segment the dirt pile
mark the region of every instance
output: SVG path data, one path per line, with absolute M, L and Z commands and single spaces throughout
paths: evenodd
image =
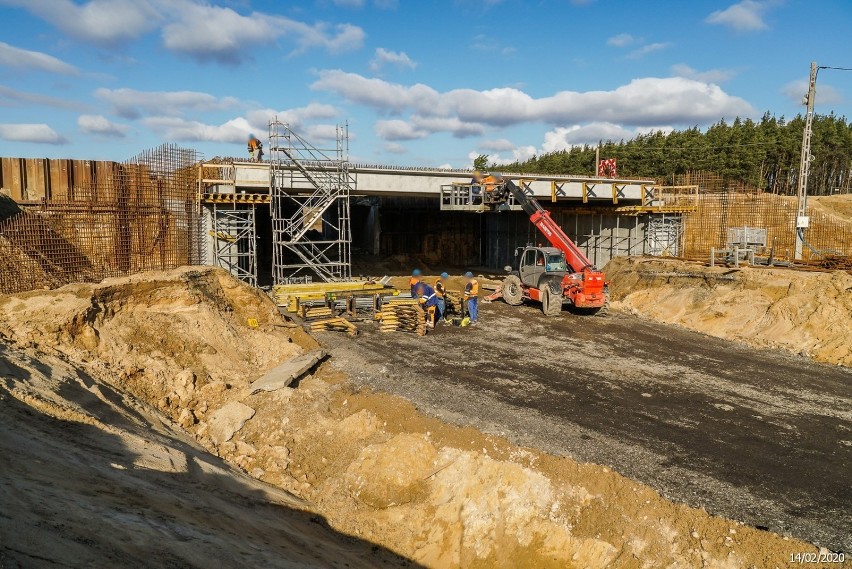
M 670 260 L 641 258 L 615 258 L 606 266 L 606 275 L 611 281 L 612 306 L 666 323 L 676 324 L 714 336 L 743 342 L 751 346 L 777 348 L 812 357 L 821 362 L 852 366 L 852 275 L 846 272 L 810 272 L 779 269 L 706 267 L 700 264 Z
M 812 196 L 808 198 L 808 204 L 818 211 L 825 213 L 845 222 L 852 224 L 852 194 L 843 194 L 845 195 L 823 196 Z
M 173 567 L 190 568 L 229 567 L 344 567 L 411 566 L 406 561 L 373 544 L 334 532 L 305 502 L 284 491 L 256 481 L 209 454 L 179 428 L 169 424 L 160 413 L 107 382 L 111 374 L 95 365 L 83 365 L 30 348 L 14 348 L 0 343 L 0 507 L 0 568 L 9 569 L 44 567 Z
M 0 298 L 0 334 L 13 346 L 68 359 L 90 374 L 111 379 L 118 394 L 124 390 L 155 406 L 193 436 L 198 443 L 254 477 L 294 493 L 327 518 L 334 529 L 380 544 L 429 567 L 785 567 L 794 551 L 816 551 L 814 547 L 670 503 L 650 489 L 596 465 L 585 465 L 511 445 L 505 440 L 422 416 L 407 401 L 386 395 L 352 391 L 344 374 L 325 363 L 294 387 L 252 393 L 251 382 L 282 361 L 317 347 L 300 329 L 286 328 L 269 300 L 218 270 L 182 270 Z

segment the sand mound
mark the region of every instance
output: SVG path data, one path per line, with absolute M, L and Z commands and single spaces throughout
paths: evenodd
M 812 196 L 808 198 L 808 204 L 818 211 L 825 213 L 848 223 L 852 223 L 852 194 L 844 194 L 846 195 L 823 196 Z
M 815 551 L 814 547 L 669 503 L 653 491 L 605 469 L 516 447 L 502 439 L 425 418 L 404 400 L 379 394 L 353 393 L 344 376 L 325 363 L 293 388 L 253 392 L 250 383 L 281 362 L 317 345 L 298 329 L 285 327 L 270 300 L 216 269 L 186 269 L 0 298 L 0 334 L 16 349 L 38 350 L 47 357 L 64 357 L 88 375 L 107 378 L 119 399 L 127 392 L 154 406 L 183 427 L 201 445 L 252 476 L 306 499 L 306 506 L 325 515 L 336 530 L 377 543 L 428 567 L 706 567 L 785 566 L 793 551 Z M 182 465 L 180 457 L 165 449 L 156 460 Z M 101 417 L 102 429 L 110 430 L 109 417 Z
M 756 347 L 782 348 L 791 352 L 810 356 L 821 362 L 852 366 L 852 274 L 840 271 L 830 273 L 747 267 L 731 269 L 670 260 L 641 258 L 616 258 L 606 266 L 606 275 L 612 281 L 611 291 L 614 308 L 622 308 L 659 321 L 676 324 L 714 336 L 740 341 Z

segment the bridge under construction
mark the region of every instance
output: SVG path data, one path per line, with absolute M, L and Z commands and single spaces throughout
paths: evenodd
M 348 143 L 345 129 L 339 129 L 337 139 L 330 148 L 316 148 L 284 124 L 272 120 L 269 135 L 269 162 L 252 162 L 224 158 L 200 163 L 197 184 L 205 245 L 203 262 L 224 267 L 251 284 L 279 284 L 319 278 L 326 281 L 345 280 L 351 276 L 351 255 L 404 260 L 413 264 L 452 267 L 477 266 L 498 268 L 510 263 L 515 248 L 538 239 L 519 209 L 510 205 L 505 212 L 487 208 L 470 196 L 472 171 L 459 169 L 413 168 L 349 163 L 347 157 Z M 676 255 L 680 234 L 680 214 L 694 209 L 697 188 L 668 188 L 657 185 L 654 180 L 573 176 L 505 175 L 520 182 L 528 193 L 548 205 L 555 218 L 595 263 L 601 266 L 614 256 L 650 254 Z
M 267 162 L 220 159 L 204 161 L 192 150 L 169 145 L 146 151 L 124 163 L 75 160 L 0 158 L 0 192 L 10 198 L 0 211 L 0 242 L 11 269 L 0 291 L 12 292 L 191 264 L 219 265 L 253 286 L 263 286 L 312 280 L 339 281 L 357 275 L 407 271 L 416 266 L 427 269 L 500 268 L 512 263 L 516 248 L 541 239 L 517 206 L 491 207 L 476 198 L 471 170 L 368 165 L 349 162 L 347 132 L 342 127 L 329 148 L 317 148 L 281 122 L 270 123 Z M 653 180 L 503 173 L 546 207 L 563 230 L 595 265 L 602 268 L 612 257 L 648 255 L 709 259 L 711 250 L 729 247 L 733 230 L 759 227 L 761 255 L 778 260 L 793 259 L 796 211 L 785 198 L 746 190 L 727 191 L 702 179 L 686 179 L 677 186 L 661 186 Z M 852 231 L 817 211 L 810 211 L 809 245 L 846 256 L 852 245 Z

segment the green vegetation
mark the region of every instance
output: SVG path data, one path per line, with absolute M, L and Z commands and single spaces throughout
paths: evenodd
M 488 170 L 488 156 L 484 154 L 480 154 L 477 158 L 474 159 L 473 166 L 474 170 Z
M 628 141 L 602 142 L 600 159 L 616 158 L 619 177 L 655 178 L 672 184 L 676 175 L 697 171 L 713 172 L 729 180 L 740 182 L 778 194 L 792 194 L 796 192 L 804 119 L 799 115 L 788 122 L 767 113 L 758 121 L 736 119 L 731 125 L 722 120 L 703 132 L 696 127 L 667 134 L 658 132 L 640 135 Z M 816 115 L 813 126 L 812 153 L 814 157 L 811 167 L 808 192 L 814 195 L 831 194 L 836 187 L 848 192 L 852 184 L 852 125 L 844 117 L 830 115 Z M 491 167 L 507 172 L 580 175 L 593 173 L 595 146 L 579 146 L 571 149 L 536 156 L 525 162 Z

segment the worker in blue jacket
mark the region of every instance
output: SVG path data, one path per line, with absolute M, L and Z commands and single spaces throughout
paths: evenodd
M 412 272 L 412 274 L 409 280 L 410 290 L 412 299 L 417 297 L 416 290 L 417 286 L 422 280 L 421 273 L 420 269 L 415 268 Z
M 421 307 L 426 311 L 426 323 L 429 328 L 434 328 L 437 314 L 438 298 L 434 289 L 422 281 L 416 285 L 416 294 Z

